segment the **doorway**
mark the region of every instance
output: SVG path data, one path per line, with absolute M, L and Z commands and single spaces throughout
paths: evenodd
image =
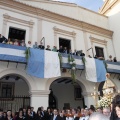
M 19 42 L 22 40 L 25 40 L 26 32 L 27 31 L 19 28 L 9 27 L 9 31 L 8 38 L 10 38 L 12 42 L 13 41 L 16 39 L 20 41 Z
M 67 49 L 67 51 L 68 53 L 71 48 L 71 40 L 63 38 L 59 38 L 59 46 L 62 46 L 63 48 L 66 47 Z
M 84 107 L 84 100 L 82 94 L 82 89 L 81 87 L 77 82 L 73 84 L 73 82 L 71 78 L 67 77 L 61 77 L 63 78 L 59 78 L 52 82 L 49 89 L 50 89 L 51 93 L 50 91 L 49 100 L 49 107 L 53 108 L 57 107 L 56 108 L 60 109 L 67 108 L 72 108 L 70 107 L 77 108 L 80 104 L 82 108 L 83 105 Z
M 99 47 L 96 46 L 95 48 L 97 57 L 104 57 L 104 55 L 103 48 Z

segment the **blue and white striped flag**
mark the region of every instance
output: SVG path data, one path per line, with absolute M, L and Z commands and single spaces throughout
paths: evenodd
M 86 57 L 85 60 L 87 61 L 85 61 L 86 75 L 86 79 L 92 82 L 101 82 L 106 80 L 106 71 L 105 66 L 102 60 L 94 59 L 95 58 L 90 58 Z
M 41 78 L 49 78 L 61 76 L 60 67 L 60 63 L 58 55 L 58 53 L 56 52 L 44 50 L 34 49 L 31 48 L 30 51 L 30 55 L 31 53 L 29 60 L 28 58 L 28 62 L 27 73 L 33 76 Z

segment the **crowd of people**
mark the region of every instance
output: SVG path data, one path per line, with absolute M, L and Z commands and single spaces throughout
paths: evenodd
M 56 52 L 64 53 L 78 56 L 85 56 L 85 55 L 82 50 L 78 51 L 75 49 L 73 53 L 72 50 L 67 48 L 67 47 L 60 46 L 58 50 L 56 46 L 55 47 L 54 45 L 52 49 L 51 50 L 50 45 L 49 46 L 48 44 L 46 49 L 45 46 L 44 46 L 42 41 L 41 40 L 39 46 L 37 42 L 35 42 L 33 46 L 31 43 L 31 41 L 28 41 L 28 43 L 27 47 L 30 47 L 36 49 L 43 49 Z M 26 40 L 19 40 L 15 39 L 13 42 L 10 38 L 7 39 L 3 36 L 0 34 L 0 43 L 9 44 L 19 46 L 24 46 L 25 47 L 26 46 L 25 41 Z M 117 58 L 116 57 L 112 58 L 112 55 L 109 55 L 109 57 L 108 61 L 113 62 L 117 62 Z M 95 59 L 99 59 L 104 60 L 104 57 L 100 56 L 102 57 L 99 56 L 99 58 L 96 54 L 94 57 Z M 90 58 L 92 58 L 92 56 L 90 55 L 87 56 Z
M 36 113 L 34 110 L 34 107 L 20 108 L 18 112 L 15 112 L 15 113 L 10 110 L 9 110 L 6 112 L 4 112 L 1 108 L 0 111 L 0 120 L 120 120 L 120 94 L 119 94 L 115 96 L 111 104 L 111 107 L 103 108 L 102 107 L 96 108 L 92 105 L 91 104 L 90 108 L 84 107 L 86 108 L 81 108 L 80 106 L 75 109 L 67 109 L 63 108 L 62 110 L 54 109 L 48 107 L 46 111 L 45 111 L 43 106 L 39 107 Z

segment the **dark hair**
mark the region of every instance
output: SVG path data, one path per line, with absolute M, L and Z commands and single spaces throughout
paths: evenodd
M 112 109 L 111 113 L 110 120 L 115 120 L 117 117 L 115 109 L 116 106 L 120 107 L 120 94 L 118 94 L 113 98 L 112 105 Z

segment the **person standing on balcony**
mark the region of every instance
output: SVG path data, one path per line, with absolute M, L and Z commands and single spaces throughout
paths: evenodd
M 0 43 L 4 42 L 3 41 L 3 38 L 1 34 L 0 35 Z
M 78 55 L 78 54 L 75 48 L 73 55 L 79 56 Z
M 116 56 L 115 58 L 114 56 L 113 62 L 117 62 Z
M 20 45 L 24 47 L 26 46 L 25 43 L 25 41 L 23 39 Z
M 108 61 L 112 62 L 112 55 L 109 55 L 109 57 Z
M 13 43 L 9 37 L 7 44 L 9 44 L 13 45 Z
M 27 47 L 31 48 L 32 46 L 31 41 L 28 41 L 28 43 Z
M 19 46 L 19 43 L 17 39 L 14 40 L 16 41 L 12 44 L 18 46 Z
M 61 45 L 58 51 L 61 53 L 63 53 L 63 47 Z
M 34 49 L 38 49 L 38 46 L 36 41 L 35 44 L 33 46 Z
M 40 49 L 44 49 L 44 45 L 43 45 L 42 41 L 40 41 L 40 45 L 37 47 Z
M 83 50 L 81 50 L 81 52 L 80 56 L 85 56 L 85 53 L 84 55 Z
M 53 46 L 53 47 L 52 51 L 57 52 L 57 50 L 56 46 Z
M 48 44 L 46 50 L 51 51 L 50 46 Z
M 63 53 L 67 54 L 67 47 L 64 47 L 64 49 Z

